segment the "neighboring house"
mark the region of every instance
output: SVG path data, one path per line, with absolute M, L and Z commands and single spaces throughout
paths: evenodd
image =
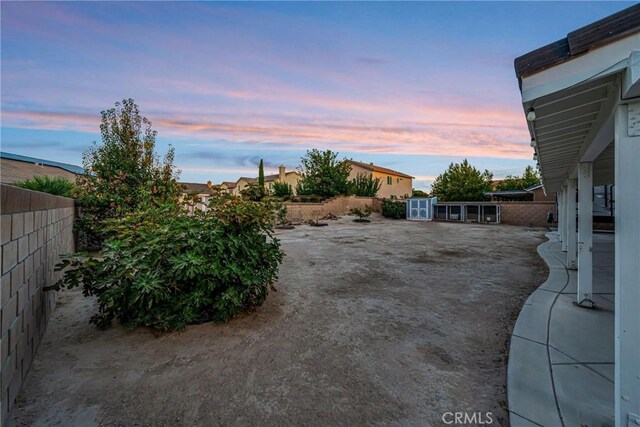
M 486 192 L 485 195 L 490 197 L 492 201 L 530 201 L 534 202 L 555 201 L 555 193 L 549 195 L 545 195 L 542 184 L 537 184 L 528 188 L 520 190 L 507 190 Z
M 233 195 L 237 195 L 236 192 L 236 182 L 222 182 L 219 186 L 221 190 L 223 190 Z
M 378 197 L 387 198 L 402 198 L 411 196 L 413 187 L 412 183 L 413 177 L 403 173 L 369 163 L 358 162 L 351 160 L 347 160 L 351 167 L 351 172 L 349 176 L 349 180 L 355 179 L 358 174 L 362 174 L 380 179 L 381 186 L 378 192 Z
M 279 182 L 284 183 L 291 186 L 294 196 L 296 193 L 296 188 L 298 183 L 302 177 L 301 172 L 293 170 L 295 171 L 286 172 L 285 166 L 281 165 L 279 168 L 279 173 L 273 175 L 265 176 L 265 186 L 270 190 L 268 191 L 273 191 L 273 182 Z
M 183 197 L 187 196 L 191 196 L 195 194 L 200 200 L 193 208 L 204 211 L 209 200 L 211 196 L 215 195 L 217 192 L 221 190 L 221 186 L 212 185 L 210 181 L 206 184 L 198 183 L 193 183 L 179 182 L 178 184 L 182 189 Z
M 65 178 L 71 182 L 75 182 L 76 176 L 84 173 L 83 168 L 79 166 L 36 158 L 8 153 L 4 152 L 0 152 L 0 181 L 3 183 L 13 183 L 27 180 L 37 176 L 44 176 Z
M 290 185 L 295 196 L 296 192 L 296 187 L 301 178 L 300 172 L 294 171 L 287 172 L 285 166 L 281 165 L 279 168 L 279 174 L 265 175 L 264 179 L 265 183 L 265 188 L 271 192 L 273 191 L 273 186 L 274 182 L 281 182 Z M 242 190 L 248 185 L 253 183 L 258 184 L 258 178 L 242 177 L 236 181 L 235 186 L 230 192 L 235 195 L 240 195 Z M 229 183 L 222 183 L 223 186 Z

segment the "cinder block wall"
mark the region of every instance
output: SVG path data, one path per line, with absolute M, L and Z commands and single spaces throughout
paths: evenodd
M 555 201 L 546 201 L 544 202 L 500 202 L 500 219 L 501 223 L 506 224 L 525 226 L 547 226 L 547 216 L 549 212 L 553 212 L 555 218 L 557 219 L 556 212 L 556 206 Z
M 330 214 L 337 216 L 347 214 L 351 209 L 356 208 L 362 209 L 367 205 L 371 206 L 374 212 L 381 212 L 381 202 L 375 198 L 369 197 L 345 196 L 340 196 L 318 203 L 286 203 L 287 211 L 287 220 L 296 223 L 300 222 L 313 221 L 320 219 Z
M 1 184 L 0 224 L 1 256 L 1 366 L 0 392 L 2 397 L 0 404 L 2 426 L 6 423 L 11 409 L 28 371 L 55 305 L 56 292 L 42 290 L 44 286 L 53 285 L 62 275 L 53 269 L 62 254 L 74 252 L 73 224 L 74 214 L 74 200 Z

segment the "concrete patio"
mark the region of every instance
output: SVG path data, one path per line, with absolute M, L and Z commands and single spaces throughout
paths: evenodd
M 549 267 L 549 277 L 527 300 L 518 318 L 511 341 L 508 370 L 508 394 L 511 426 L 614 426 L 614 234 L 594 233 L 593 258 L 593 297 L 597 309 L 589 309 L 575 305 L 577 272 L 566 267 L 566 254 L 561 251 L 561 243 L 557 232 L 547 233 L 549 241 L 539 246 L 538 251 Z

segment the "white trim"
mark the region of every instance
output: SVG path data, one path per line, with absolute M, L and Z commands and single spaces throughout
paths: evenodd
M 616 203 L 615 236 L 615 410 L 616 426 L 632 425 L 631 417 L 640 415 L 640 264 L 638 257 L 640 248 L 640 137 L 629 137 L 627 127 L 628 105 L 621 105 L 617 108 L 615 120 L 615 199 Z
M 577 301 L 580 306 L 593 307 L 593 261 L 592 257 L 593 243 L 593 163 L 579 163 L 578 172 L 578 225 L 577 266 L 578 270 L 577 285 Z
M 636 33 L 601 47 L 592 50 L 582 55 L 529 76 L 522 78 L 522 103 L 529 103 L 534 100 L 596 78 L 600 78 L 614 74 L 624 70 L 627 66 L 630 52 L 637 50 L 640 45 L 640 33 Z

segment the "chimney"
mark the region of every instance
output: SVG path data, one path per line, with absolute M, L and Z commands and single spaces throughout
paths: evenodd
M 279 178 L 280 182 L 284 182 L 285 178 L 285 170 L 286 170 L 284 165 L 280 165 L 279 168 Z

